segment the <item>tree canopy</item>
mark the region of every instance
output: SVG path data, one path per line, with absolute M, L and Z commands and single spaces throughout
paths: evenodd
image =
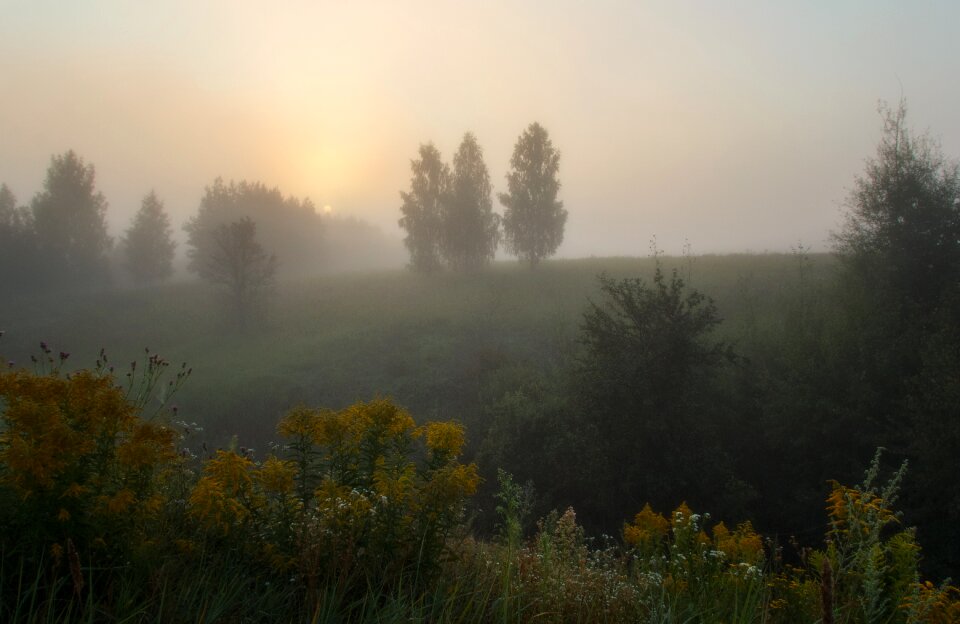
M 142 201 L 141 207 L 127 232 L 123 242 L 123 248 L 125 253 L 126 267 L 137 280 L 147 282 L 156 281 L 169 277 L 172 272 L 172 263 L 175 247 L 172 237 L 172 230 L 169 217 L 164 210 L 164 204 L 152 190 Z
M 474 271 L 486 265 L 493 260 L 500 238 L 500 218 L 492 209 L 491 193 L 492 189 L 488 170 L 483 158 L 483 153 L 474 135 L 468 132 L 464 137 L 454 157 L 454 164 L 448 200 L 443 203 L 443 233 L 441 244 L 444 257 L 453 270 L 464 272 Z
M 658 263 L 651 285 L 639 278 L 616 279 L 601 275 L 602 304 L 591 303 L 583 318 L 581 338 L 583 349 L 577 365 L 578 403 L 587 425 L 598 435 L 594 443 L 603 449 L 603 459 L 594 478 L 603 499 L 592 504 L 611 519 L 624 515 L 624 510 L 644 504 L 668 504 L 675 492 L 682 491 L 693 500 L 709 500 L 718 507 L 735 502 L 723 500 L 730 475 L 728 461 L 721 448 L 722 415 L 716 410 L 714 396 L 715 374 L 720 366 L 734 358 L 728 346 L 710 338 L 710 333 L 720 322 L 714 302 L 695 290 L 689 289 L 675 271 L 668 279 Z M 704 475 L 700 467 L 705 464 L 713 465 L 712 475 Z
M 555 253 L 562 241 L 567 215 L 562 202 L 557 199 L 560 183 L 557 178 L 560 154 L 554 147 L 546 130 L 539 123 L 532 123 L 518 138 L 511 160 L 511 171 L 506 175 L 509 193 L 499 193 L 499 200 L 505 207 L 503 218 L 504 239 L 507 251 L 534 267 L 543 259 Z
M 72 283 L 89 283 L 105 279 L 107 272 L 107 256 L 113 241 L 107 233 L 106 218 L 107 202 L 95 185 L 95 168 L 71 150 L 62 155 L 52 157 L 42 191 L 35 196 L 32 202 L 33 221 L 39 248 L 54 280 Z
M 895 299 L 898 307 L 908 305 L 930 310 L 942 296 L 945 288 L 955 284 L 960 270 L 960 171 L 956 162 L 947 162 L 936 142 L 926 135 L 913 136 L 906 123 L 906 107 L 902 102 L 897 109 L 881 108 L 884 121 L 884 131 L 875 157 L 867 161 L 864 174 L 857 178 L 855 187 L 847 203 L 847 218 L 843 230 L 836 235 L 837 250 L 845 260 L 848 269 L 871 281 L 871 287 L 882 288 Z
M 34 272 L 26 269 L 38 261 L 32 216 L 27 208 L 17 206 L 17 198 L 5 183 L 0 188 L 0 293 L 25 290 L 34 286 Z
M 423 273 L 432 273 L 442 268 L 441 241 L 443 230 L 443 203 L 446 199 L 450 182 L 450 169 L 442 160 L 440 152 L 432 143 L 420 145 L 419 159 L 411 160 L 412 175 L 409 192 L 400 192 L 402 200 L 400 226 L 407 232 L 404 242 L 410 254 L 410 267 L 415 271 Z
M 225 287 L 227 291 L 227 301 L 239 329 L 245 328 L 253 318 L 261 312 L 266 296 L 273 287 L 278 263 L 275 255 L 267 253 L 256 240 L 256 225 L 248 216 L 235 222 L 219 225 L 210 232 L 209 247 L 205 253 L 196 255 L 192 260 L 192 267 L 202 279 Z
M 878 428 L 887 445 L 911 458 L 915 467 L 910 490 L 915 506 L 922 511 L 914 518 L 925 540 L 938 550 L 938 560 L 956 564 L 960 559 L 956 528 L 960 523 L 960 488 L 955 477 L 955 459 L 960 453 L 960 334 L 957 330 L 960 313 L 960 170 L 957 163 L 944 157 L 939 145 L 927 134 L 914 135 L 907 126 L 906 108 L 902 101 L 896 109 L 881 108 L 885 127 L 874 158 L 869 159 L 848 200 L 845 226 L 836 236 L 836 248 L 842 260 L 842 292 L 846 323 L 839 339 L 849 343 L 847 368 L 856 372 L 848 388 L 861 429 Z M 926 501 L 944 501 L 934 508 Z
M 184 225 L 188 238 L 188 269 L 207 281 L 224 286 L 228 292 L 227 303 L 239 327 L 244 328 L 262 308 L 266 295 L 273 287 L 280 260 L 271 249 L 283 249 L 286 258 L 302 259 L 317 251 L 313 237 L 318 233 L 319 221 L 309 200 L 285 199 L 277 188 L 271 189 L 260 183 L 243 182 L 226 184 L 218 177 L 212 186 L 207 187 L 196 216 Z M 271 235 L 269 246 L 266 250 L 258 238 L 258 228 L 262 221 Z
M 210 238 L 219 226 L 250 218 L 256 225 L 258 238 L 265 248 L 276 253 L 286 275 L 303 275 L 315 272 L 323 257 L 323 223 L 310 199 L 306 198 L 285 197 L 277 187 L 271 188 L 259 182 L 225 182 L 218 177 L 212 185 L 206 188 L 196 215 L 185 224 L 184 229 L 187 233 L 189 268 L 195 271 L 195 257 L 211 247 Z

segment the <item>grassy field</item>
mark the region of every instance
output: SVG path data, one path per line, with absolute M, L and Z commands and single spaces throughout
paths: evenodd
M 960 590 L 921 582 L 918 534 L 892 510 L 904 469 L 887 480 L 879 451 L 861 485 L 849 487 L 825 479 L 855 483 L 822 457 L 824 439 L 849 455 L 851 438 L 829 434 L 839 412 L 818 402 L 831 336 L 821 328 L 839 317 L 834 257 L 798 254 L 660 258 L 661 263 L 715 301 L 722 323 L 713 331 L 739 354 L 721 381 L 739 402 L 698 421 L 726 438 L 739 481 L 718 482 L 712 505 L 678 492 L 676 510 L 638 505 L 601 528 L 571 472 L 582 473 L 604 446 L 578 430 L 574 394 L 584 310 L 603 301 L 598 276 L 653 278 L 656 259 L 602 258 L 550 261 L 535 271 L 503 262 L 478 275 L 422 277 L 403 271 L 346 274 L 280 283 L 263 323 L 241 332 L 231 327 L 216 291 L 201 283 L 173 283 L 155 288 L 9 298 L 0 309 L 1 353 L 16 363 L 0 378 L 4 407 L 0 534 L 11 536 L 0 550 L 0 619 L 7 621 L 247 621 L 628 622 L 708 621 L 751 622 L 945 622 L 960 619 Z M 16 369 L 41 353 L 41 342 L 71 370 L 91 367 L 104 347 L 121 383 L 134 360 L 141 380 L 146 347 L 175 364 L 187 362 L 193 373 L 174 398 L 179 419 L 198 422 L 205 431 L 182 440 L 120 391 L 110 377 L 35 375 Z M 697 471 L 694 485 L 722 467 L 680 442 L 668 451 Z M 506 464 L 529 453 L 542 467 L 528 491 L 522 470 Z M 647 472 L 663 483 L 677 476 L 659 463 Z M 740 491 L 757 495 L 732 513 Z M 640 451 L 615 461 L 638 462 L 646 456 Z M 803 454 L 788 454 L 801 435 Z M 806 388 L 789 391 L 814 370 Z
M 44 296 L 8 300 L 0 310 L 0 326 L 6 333 L 0 345 L 4 358 L 27 362 L 41 340 L 70 354 L 69 365 L 90 367 L 102 347 L 120 371 L 148 348 L 174 363 L 187 362 L 194 374 L 175 399 L 184 420 L 201 423 L 211 444 L 222 444 L 235 434 L 243 444 L 258 446 L 273 438 L 273 426 L 284 412 L 299 403 L 336 408 L 379 395 L 391 396 L 421 419 L 458 419 L 472 432 L 482 427 L 482 376 L 498 369 L 519 366 L 541 371 L 560 366 L 576 347 L 580 320 L 590 298 L 598 298 L 598 275 L 605 272 L 615 277 L 652 276 L 655 261 L 650 258 L 594 258 L 549 261 L 533 272 L 514 263 L 500 263 L 482 274 L 471 276 L 443 275 L 428 278 L 403 271 L 345 274 L 281 283 L 262 325 L 241 333 L 228 326 L 215 290 L 203 283 L 169 284 L 150 289 Z M 832 257 L 769 254 L 662 258 L 665 267 L 678 269 L 691 285 L 714 299 L 724 320 L 718 333 L 746 353 L 783 328 L 801 297 L 816 297 L 820 283 L 829 278 L 833 265 Z

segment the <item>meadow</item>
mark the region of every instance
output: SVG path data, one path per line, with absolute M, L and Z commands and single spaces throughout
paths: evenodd
M 400 271 L 332 275 L 280 284 L 261 324 L 241 332 L 227 324 L 217 294 L 197 283 L 174 283 L 147 289 L 38 295 L 7 300 L 0 314 L 0 353 L 13 362 L 0 377 L 4 434 L 0 445 L 1 619 L 11 622 L 402 622 L 953 622 L 960 616 L 959 592 L 948 583 L 924 581 L 924 542 L 897 507 L 911 486 L 897 450 L 863 460 L 833 438 L 844 463 L 831 459 L 816 427 L 802 441 L 793 434 L 810 428 L 786 388 L 823 365 L 814 358 L 825 324 L 835 317 L 836 259 L 800 251 L 793 254 L 554 260 L 534 270 L 503 262 L 478 275 L 420 276 Z M 714 300 L 721 321 L 708 336 L 736 350 L 735 366 L 717 377 L 729 409 L 708 411 L 690 426 L 721 432 L 727 474 L 697 447 L 668 446 L 680 466 L 690 462 L 712 496 L 685 495 L 672 466 L 647 476 L 666 484 L 670 505 L 633 502 L 629 512 L 606 521 L 591 505 L 603 492 L 577 497 L 604 446 L 580 427 L 575 393 L 585 311 L 606 296 L 596 276 L 653 278 L 658 264 Z
M 338 408 L 379 395 L 390 396 L 422 418 L 453 418 L 482 431 L 481 376 L 516 363 L 543 370 L 559 366 L 576 345 L 580 323 L 589 298 L 599 298 L 598 275 L 651 277 L 655 266 L 653 258 L 593 258 L 549 261 L 533 272 L 514 263 L 500 263 L 482 274 L 426 277 L 402 271 L 338 274 L 280 284 L 263 324 L 242 334 L 225 322 L 219 299 L 205 283 L 171 283 L 148 289 L 40 295 L 7 300 L 0 312 L 0 325 L 6 332 L 0 345 L 6 358 L 27 364 L 41 341 L 70 354 L 69 366 L 91 366 L 102 347 L 116 367 L 125 368 L 147 348 L 174 362 L 186 362 L 193 370 L 190 382 L 176 396 L 181 417 L 202 424 L 211 444 L 223 444 L 235 435 L 246 444 L 260 447 L 273 437 L 275 422 L 288 408 L 300 403 Z M 829 255 L 765 254 L 661 258 L 667 268 L 677 268 L 691 285 L 715 299 L 723 322 L 717 330 L 721 337 L 748 351 L 783 328 L 805 289 L 814 298 L 819 284 L 831 278 L 833 261 Z

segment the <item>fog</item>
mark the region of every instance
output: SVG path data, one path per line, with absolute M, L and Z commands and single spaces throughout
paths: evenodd
M 17 575 L 0 575 L 0 621 L 8 603 L 34 622 L 77 613 L 76 619 L 263 621 L 613 621 L 956 621 L 960 591 L 946 582 L 960 572 L 960 90 L 960 3 L 609 0 L 283 1 L 0 0 L 0 553 Z
M 247 3 L 5 2 L 0 22 L 0 131 L 0 177 L 24 204 L 39 190 L 51 156 L 72 149 L 97 167 L 97 184 L 108 200 L 111 234 L 120 235 L 150 188 L 164 199 L 176 229 L 195 212 L 204 189 L 214 178 L 259 181 L 380 228 L 387 237 L 399 240 L 399 192 L 410 184 L 409 162 L 422 142 L 433 141 L 448 160 L 465 131 L 474 132 L 484 150 L 495 192 L 504 190 L 510 152 L 519 133 L 534 120 L 546 126 L 560 152 L 561 197 L 570 215 L 559 257 L 645 253 L 652 235 L 666 252 L 678 252 L 687 240 L 696 253 L 783 250 L 798 242 L 824 250 L 852 181 L 873 149 L 882 126 L 876 102 L 907 99 L 914 127 L 931 129 L 948 154 L 960 152 L 960 85 L 956 81 L 958 50 L 952 28 L 960 16 L 960 6 L 944 2 L 917 6 L 891 2 L 773 8 L 764 2 L 695 3 L 681 9 L 668 2 L 443 3 L 439 2 L 284 3 L 282 9 Z

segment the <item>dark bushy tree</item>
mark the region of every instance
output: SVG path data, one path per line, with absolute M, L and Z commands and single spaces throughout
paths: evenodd
M 431 142 L 420 146 L 419 152 L 420 158 L 411 161 L 412 174 L 409 192 L 401 192 L 402 201 L 400 225 L 407 233 L 404 242 L 410 254 L 410 268 L 416 272 L 433 273 L 442 268 L 441 241 L 443 220 L 443 203 L 448 193 L 450 178 L 449 168 L 442 160 L 441 154 Z
M 107 256 L 113 241 L 107 234 L 106 217 L 107 203 L 104 197 L 95 187 L 95 167 L 86 163 L 71 150 L 60 156 L 53 156 L 44 183 L 44 190 L 36 195 L 32 202 L 33 221 L 40 251 L 55 281 L 74 284 L 103 281 L 107 274 Z
M 639 278 L 616 280 L 602 275 L 600 279 L 604 300 L 602 304 L 591 303 L 582 323 L 583 353 L 578 364 L 579 412 L 597 434 L 597 444 L 606 462 L 595 479 L 597 498 L 594 506 L 611 524 L 647 503 L 669 509 L 683 497 L 716 510 L 729 509 L 737 504 L 728 486 L 733 482 L 730 464 L 719 443 L 724 418 L 715 395 L 715 380 L 720 368 L 734 358 L 730 348 L 709 336 L 720 320 L 713 302 L 695 290 L 689 290 L 675 272 L 668 278 L 658 265 L 651 285 Z
M 499 193 L 500 202 L 505 206 L 503 222 L 505 244 L 508 251 L 534 267 L 543 259 L 554 254 L 562 242 L 567 215 L 562 202 L 557 199 L 560 183 L 557 178 L 560 154 L 554 147 L 546 130 L 537 123 L 532 123 L 517 140 L 511 160 L 511 170 L 507 175 L 509 193 Z
M 882 109 L 885 127 L 875 157 L 867 161 L 864 174 L 858 178 L 848 203 L 846 226 L 836 235 L 836 248 L 841 258 L 847 341 L 862 392 L 855 399 L 863 420 L 890 433 L 899 433 L 910 396 L 906 382 L 920 374 L 924 367 L 922 347 L 944 317 L 949 316 L 960 285 L 960 173 L 956 163 L 946 161 L 936 143 L 926 135 L 914 136 L 906 125 L 906 109 L 902 103 L 896 110 Z
M 264 251 L 256 239 L 256 224 L 248 217 L 235 222 L 217 226 L 209 234 L 208 245 L 191 256 L 191 268 L 203 279 L 225 287 L 228 294 L 228 302 L 238 326 L 242 329 L 261 311 L 266 297 L 273 287 L 277 268 L 277 260 L 275 256 Z
M 138 281 L 151 282 L 165 279 L 171 275 L 175 246 L 172 236 L 172 230 L 169 217 L 164 210 L 164 204 L 152 190 L 143 200 L 140 208 L 127 232 L 123 244 L 127 268 Z
M 895 110 L 883 109 L 884 130 L 875 158 L 867 161 L 865 173 L 857 179 L 854 191 L 847 203 L 848 211 L 844 229 L 836 235 L 837 248 L 850 274 L 895 306 L 894 313 L 908 320 L 915 313 L 926 314 L 935 310 L 947 289 L 955 287 L 960 268 L 960 172 L 956 163 L 947 161 L 934 141 L 927 135 L 913 136 L 906 124 L 906 107 L 902 104 Z
M 443 234 L 441 242 L 444 257 L 453 270 L 464 272 L 474 271 L 488 264 L 493 260 L 500 238 L 500 220 L 498 215 L 492 211 L 491 186 L 488 170 L 483 159 L 483 153 L 473 133 L 466 133 L 455 156 L 450 192 L 443 211 Z
M 842 262 L 842 291 L 844 295 L 848 368 L 856 373 L 847 386 L 856 392 L 853 406 L 862 430 L 876 430 L 883 444 L 912 458 L 913 464 L 906 490 L 911 513 L 908 520 L 917 522 L 922 541 L 931 546 L 941 570 L 955 570 L 960 563 L 960 490 L 955 485 L 955 467 L 947 458 L 960 456 L 960 383 L 957 376 L 960 348 L 960 234 L 960 171 L 956 162 L 945 159 L 938 144 L 928 136 L 911 134 L 906 122 L 906 109 L 902 102 L 896 110 L 882 109 L 884 129 L 875 157 L 869 160 L 850 197 L 845 227 L 836 236 L 836 247 Z

